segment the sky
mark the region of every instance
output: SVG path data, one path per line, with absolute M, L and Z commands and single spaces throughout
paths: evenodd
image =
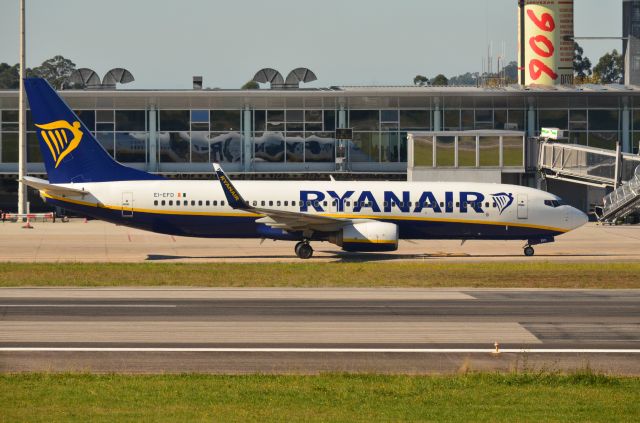
M 27 66 L 33 67 L 58 53 L 72 60 L 77 66 L 91 68 L 101 76 L 114 67 L 124 67 L 131 71 L 137 81 L 122 87 L 145 89 L 190 88 L 193 75 L 203 75 L 205 87 L 238 88 L 263 67 L 274 67 L 285 76 L 295 67 L 308 67 L 316 73 L 319 81 L 305 86 L 324 87 L 336 85 L 411 85 L 414 75 L 421 74 L 430 77 L 443 73 L 449 77 L 470 71 L 481 71 L 488 44 L 493 43 L 495 55 L 499 55 L 504 43 L 507 61 L 517 59 L 517 0 L 322 0 L 313 2 L 285 0 L 260 1 L 256 0 L 106 0 L 26 0 Z M 575 0 L 575 36 L 622 36 L 622 0 Z M 18 63 L 18 0 L 0 0 L 0 62 Z M 587 55 L 595 63 L 602 54 L 615 48 L 621 51 L 621 41 L 581 41 Z

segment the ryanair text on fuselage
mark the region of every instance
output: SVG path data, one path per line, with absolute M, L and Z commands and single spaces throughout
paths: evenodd
M 319 191 L 300 191 L 300 212 L 308 212 L 311 208 L 317 212 L 324 212 L 323 201 L 328 200 L 334 202 L 337 212 L 344 212 L 346 201 L 354 203 L 353 212 L 357 213 L 366 208 L 375 213 L 383 212 L 388 213 L 395 209 L 403 213 L 419 213 L 426 209 L 430 208 L 436 213 L 452 213 L 456 211 L 463 213 L 473 212 L 478 213 L 486 213 L 483 207 L 486 196 L 480 192 L 464 191 L 457 193 L 450 191 L 445 192 L 443 198 L 437 198 L 433 192 L 429 191 L 422 192 L 418 200 L 414 202 L 409 191 L 402 191 L 399 195 L 392 191 L 384 191 L 382 199 L 376 199 L 372 191 L 363 191 L 358 194 L 354 191 L 346 191 L 341 194 L 335 191 L 330 190 L 325 192 Z M 513 195 L 509 193 L 491 194 L 493 203 L 498 207 L 500 214 L 513 203 Z

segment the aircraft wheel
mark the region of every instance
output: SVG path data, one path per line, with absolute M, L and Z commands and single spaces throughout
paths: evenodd
M 301 259 L 305 260 L 311 258 L 313 254 L 313 248 L 307 243 L 303 242 L 296 246 L 296 255 Z
M 300 257 L 300 255 L 299 251 L 300 247 L 305 243 L 301 241 L 301 242 L 296 243 L 294 249 L 296 256 Z
M 528 246 L 524 248 L 524 252 L 525 256 L 530 257 L 534 255 L 535 253 L 534 247 Z

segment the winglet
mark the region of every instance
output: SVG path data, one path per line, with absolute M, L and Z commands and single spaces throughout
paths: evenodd
M 223 170 L 221 166 L 217 163 L 213 163 L 213 167 L 217 177 L 221 184 L 224 193 L 230 206 L 234 209 L 239 209 L 246 210 L 251 208 L 247 202 L 245 201 L 226 175 Z

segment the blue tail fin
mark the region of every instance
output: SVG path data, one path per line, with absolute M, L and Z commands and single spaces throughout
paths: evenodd
M 46 80 L 39 78 L 26 78 L 25 83 L 25 88 L 36 129 L 42 154 L 50 183 L 72 183 L 163 179 L 162 177 L 124 166 L 115 161 L 102 147 L 92 134 L 52 88 Z

